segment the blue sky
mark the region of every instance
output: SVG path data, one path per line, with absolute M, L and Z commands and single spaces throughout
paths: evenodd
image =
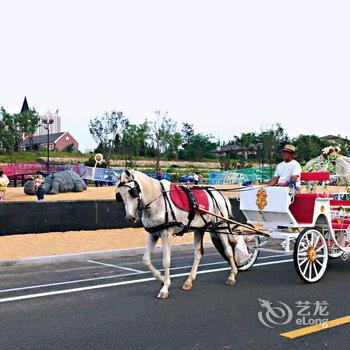
M 0 70 L 0 105 L 13 112 L 18 111 L 25 94 L 30 105 L 42 113 L 59 108 L 64 130 L 70 130 L 79 140 L 82 151 L 94 146 L 87 127 L 89 119 L 111 109 L 121 110 L 134 122 L 140 122 L 160 108 L 179 122 L 185 121 L 194 123 L 197 131 L 213 134 L 225 141 L 242 132 L 257 131 L 279 121 L 291 136 L 306 133 L 350 135 L 349 117 L 350 113 L 350 55 L 348 41 L 350 30 L 350 3 L 346 1 L 282 1 L 263 0 L 240 1 L 150 0 L 136 1 L 102 0 L 98 1 L 62 0 L 54 2 L 37 0 L 25 1 L 1 1 L 0 37 L 1 41 Z

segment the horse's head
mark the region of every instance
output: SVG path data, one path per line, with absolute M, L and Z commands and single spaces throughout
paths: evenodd
M 142 195 L 141 190 L 137 181 L 135 178 L 134 174 L 127 170 L 125 170 L 121 175 L 117 176 L 116 189 L 116 200 L 120 202 L 124 202 L 126 214 L 126 220 L 132 223 L 136 223 L 140 221 L 141 215 L 141 197 Z

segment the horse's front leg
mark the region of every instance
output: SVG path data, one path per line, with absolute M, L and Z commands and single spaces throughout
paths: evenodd
M 226 284 L 229 285 L 234 285 L 236 282 L 236 277 L 238 270 L 235 263 L 234 256 L 234 252 L 230 243 L 229 240 L 228 234 L 219 234 L 219 236 L 221 240 L 227 257 L 231 268 L 231 272 L 227 280 Z
M 149 270 L 156 279 L 163 283 L 164 283 L 164 276 L 162 276 L 160 272 L 154 267 L 151 261 L 151 256 L 155 249 L 157 242 L 159 238 L 159 235 L 154 235 L 149 233 L 148 236 L 148 240 L 146 250 L 143 256 L 143 262 L 144 264 Z
M 184 284 L 183 283 L 182 289 L 188 291 L 192 289 L 194 280 L 196 279 L 197 270 L 204 252 L 203 247 L 203 238 L 204 234 L 203 232 L 199 230 L 195 230 L 194 233 L 194 247 L 195 245 L 194 260 L 193 265 L 189 276 Z
M 170 234 L 170 230 L 164 230 L 161 235 L 163 248 L 163 261 L 164 275 L 164 279 L 163 286 L 159 293 L 157 297 L 161 299 L 165 299 L 168 298 L 169 294 L 169 288 L 171 284 L 170 277 L 170 269 L 171 255 Z

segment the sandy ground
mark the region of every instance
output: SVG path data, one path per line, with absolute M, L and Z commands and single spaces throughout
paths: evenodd
M 108 230 L 65 232 L 64 233 L 56 232 L 40 234 L 33 234 L 6 236 L 0 237 L 0 260 L 53 255 L 65 254 L 83 252 L 90 252 L 115 249 L 141 247 L 145 247 L 147 242 L 147 232 L 141 228 L 128 228 L 126 229 L 112 229 Z M 172 243 L 193 243 L 193 233 L 187 233 L 181 237 L 172 237 Z M 205 240 L 210 240 L 209 236 L 205 235 Z
M 77 192 L 60 193 L 55 195 L 45 195 L 45 200 L 50 201 L 75 200 L 102 200 L 104 199 L 111 200 L 115 199 L 115 186 L 106 186 L 104 187 L 88 187 L 87 191 L 75 193 Z M 13 188 L 9 187 L 6 192 L 6 201 L 36 201 L 36 196 L 25 195 L 22 187 Z M 238 192 L 225 192 L 225 195 L 230 198 L 238 197 Z M 239 186 L 225 185 L 224 186 L 220 186 L 220 188 L 236 188 Z
M 76 193 L 72 192 L 64 193 L 60 193 L 56 195 L 45 195 L 45 200 L 50 201 L 75 200 L 115 200 L 115 186 L 106 186 L 104 187 L 88 187 L 87 191 Z M 31 196 L 25 195 L 21 186 L 16 188 L 8 188 L 6 194 L 6 201 L 36 201 L 36 196 Z M 326 189 L 328 193 L 345 193 L 347 189 L 340 187 L 330 186 Z M 229 198 L 239 198 L 239 192 L 237 191 L 235 192 L 223 192 L 223 194 Z M 237 189 L 241 186 L 233 185 L 219 185 L 221 186 L 214 186 L 219 189 Z M 322 187 L 318 187 L 317 191 L 322 193 Z M 305 188 L 301 190 L 304 192 Z
M 104 187 L 88 187 L 87 191 L 81 192 L 73 192 L 61 193 L 54 195 L 45 195 L 45 200 L 50 201 L 75 200 L 84 200 L 115 199 L 115 186 L 106 186 Z M 8 188 L 6 192 L 6 201 L 36 201 L 37 199 L 35 195 L 25 195 L 21 186 L 16 188 Z

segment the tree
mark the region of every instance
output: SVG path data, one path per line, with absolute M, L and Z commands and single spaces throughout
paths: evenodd
M 191 141 L 191 140 L 194 135 L 194 131 L 193 124 L 185 123 L 183 123 L 182 130 L 181 129 L 184 145 L 184 146 L 188 145 Z
M 8 113 L 4 108 L 1 108 L 0 115 L 0 147 L 5 150 L 9 152 L 12 163 L 13 161 L 14 163 L 16 154 L 19 150 L 20 142 L 26 137 L 31 137 L 34 133 L 39 122 L 39 116 L 34 108 L 29 109 L 21 113 L 15 114 Z
M 102 153 L 107 161 L 109 160 L 112 151 L 118 152 L 120 148 L 123 131 L 128 123 L 128 119 L 124 116 L 122 112 L 118 112 L 114 110 L 110 112 L 106 112 L 103 116 L 94 118 L 90 120 L 89 125 L 89 130 L 93 138 L 98 145 L 98 151 Z
M 180 145 L 179 140 L 181 136 L 177 131 L 177 124 L 174 120 L 169 117 L 167 112 L 163 113 L 159 110 L 155 112 L 155 116 L 153 121 L 149 122 L 150 128 L 149 132 L 151 146 L 153 150 L 156 160 L 156 169 L 160 168 L 159 167 L 161 155 L 166 153 L 173 152 L 177 152 Z
M 279 152 L 282 148 L 289 140 L 287 134 L 285 134 L 283 127 L 277 123 L 270 128 L 266 130 L 262 131 L 258 135 L 258 156 L 262 163 L 266 163 L 271 164 L 278 162 L 280 159 Z
M 122 136 L 121 145 L 122 152 L 126 157 L 126 161 L 131 160 L 133 156 L 139 157 L 142 148 L 145 148 L 146 141 L 148 136 L 148 131 L 149 127 L 147 121 L 139 125 L 128 123 L 125 128 Z
M 72 143 L 70 144 L 69 144 L 64 148 L 64 152 L 71 153 L 75 152 L 74 151 L 74 144 Z
M 180 152 L 180 158 L 186 160 L 202 160 L 206 158 L 211 158 L 218 144 L 214 141 L 214 137 L 211 135 L 207 135 L 199 133 L 193 135 L 189 144 L 187 144 L 185 148 Z
M 244 159 L 247 160 L 249 155 L 255 152 L 256 150 L 255 146 L 256 146 L 258 142 L 258 138 L 256 134 L 252 132 L 248 132 L 250 133 L 243 133 L 239 136 L 235 136 L 234 139 L 234 144 L 238 146 L 242 149 Z
M 314 135 L 299 135 L 299 136 L 293 139 L 292 142 L 297 148 L 298 160 L 299 161 L 303 163 L 313 158 L 318 157 L 321 153 L 322 148 L 323 148 L 327 146 L 327 142 L 326 141 L 322 141 L 318 136 Z
M 172 134 L 171 134 L 169 139 L 169 143 L 166 151 L 165 154 L 166 155 L 168 159 L 177 159 L 178 157 L 179 151 L 181 146 L 183 142 L 183 138 L 180 132 L 176 132 Z

